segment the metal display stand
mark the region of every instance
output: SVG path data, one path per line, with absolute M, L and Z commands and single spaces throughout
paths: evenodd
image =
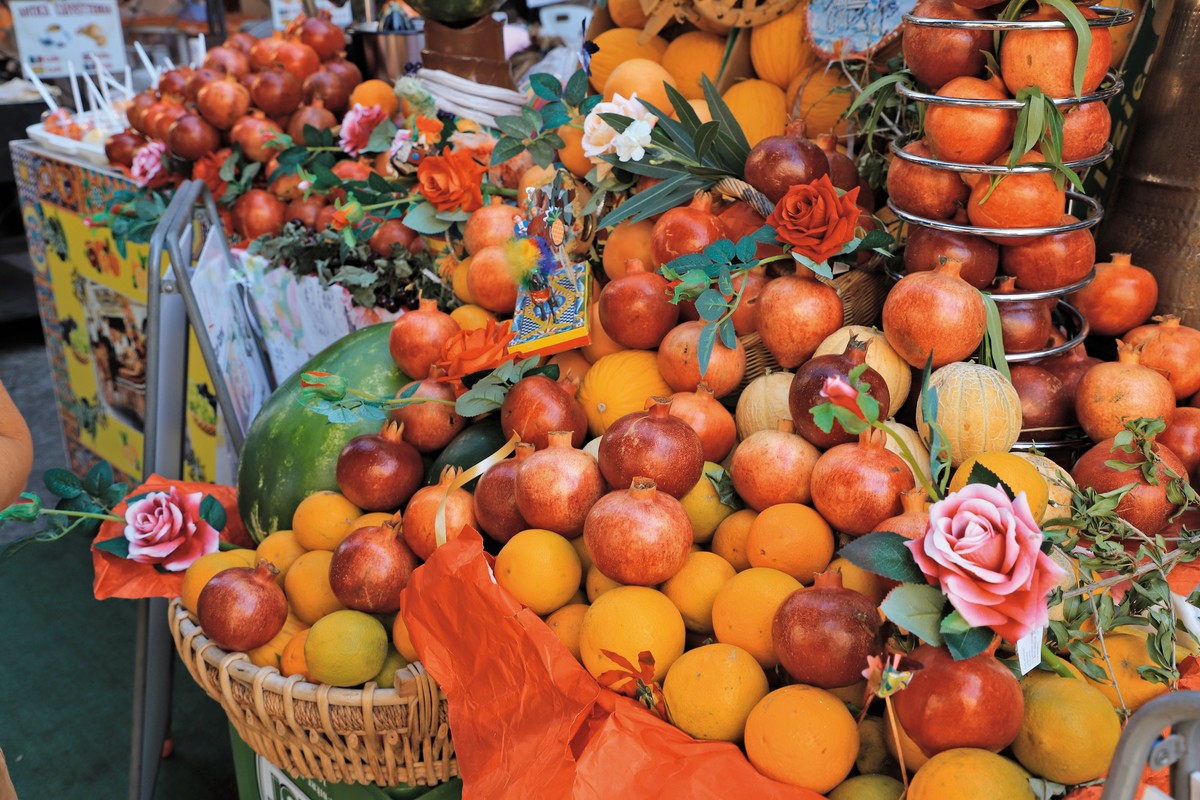
M 215 202 L 202 181 L 187 181 L 180 185 L 151 238 L 149 265 L 162 265 L 164 253 L 170 263 L 165 275 L 157 269 L 148 270 L 147 317 L 147 376 L 144 458 L 144 475 L 158 474 L 168 478 L 182 478 L 186 400 L 187 336 L 190 320 L 203 320 L 190 280 L 197 248 L 209 230 L 216 230 L 225 258 L 234 265 Z M 170 752 L 169 726 L 175 652 L 167 621 L 167 600 L 155 598 L 137 601 L 137 611 L 129 800 L 152 800 L 160 759 Z M 193 325 L 199 349 L 210 370 L 225 433 L 234 449 L 240 451 L 245 434 L 234 408 L 227 384 L 219 373 L 215 351 L 204 324 Z
M 1165 795 L 1155 789 L 1148 789 L 1143 797 L 1164 800 L 1200 800 L 1200 691 L 1184 691 L 1167 694 L 1152 700 L 1130 718 L 1119 741 L 1100 800 L 1133 800 L 1137 797 L 1144 766 L 1148 765 L 1153 769 L 1171 767 L 1171 796 Z M 1169 726 L 1172 732 L 1164 738 L 1160 733 Z

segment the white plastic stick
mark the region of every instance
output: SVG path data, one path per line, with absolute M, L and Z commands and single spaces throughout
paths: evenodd
M 172 60 L 168 56 L 164 55 L 164 61 L 168 70 L 175 70 L 175 65 Z
M 87 86 L 89 95 L 93 108 L 99 108 L 110 121 L 114 129 L 119 129 L 121 126 L 118 118 L 108 99 L 91 79 L 89 75 L 85 72 L 83 77 Z
M 205 34 L 201 33 L 198 36 L 198 59 L 196 62 L 195 66 L 198 67 L 202 66 L 207 54 L 206 41 Z
M 137 53 L 144 67 L 147 71 L 150 77 L 152 85 L 156 86 L 159 79 L 159 72 L 152 62 L 141 43 L 135 40 L 134 45 Z
M 34 86 L 51 112 L 58 111 L 58 105 L 41 80 L 33 71 L 27 63 L 22 62 L 23 71 L 26 77 Z
M 73 100 L 76 113 L 83 113 L 84 109 L 82 104 L 79 86 L 73 61 L 68 60 L 68 67 L 69 79 L 71 86 Z
M 89 52 L 92 61 L 98 87 L 105 105 L 108 106 L 111 112 L 112 98 L 109 89 L 109 83 L 112 79 L 111 75 L 108 71 L 94 54 Z
M 124 79 L 125 89 L 127 96 L 131 97 L 134 95 L 131 68 L 127 63 L 124 69 Z

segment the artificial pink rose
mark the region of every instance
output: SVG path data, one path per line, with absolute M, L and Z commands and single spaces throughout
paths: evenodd
M 376 127 L 388 117 L 387 112 L 380 106 L 364 106 L 356 103 L 353 108 L 347 112 L 342 122 L 339 137 L 339 143 L 343 151 L 352 157 L 357 157 L 367 146 Z
M 831 376 L 826 378 L 822 387 L 819 391 L 820 396 L 837 406 L 850 411 L 861 420 L 865 421 L 865 417 L 858 404 L 858 391 L 847 381 L 839 376 Z
M 1001 488 L 972 483 L 929 507 L 930 523 L 924 537 L 906 543 L 929 583 L 940 588 L 951 604 L 972 627 L 988 627 L 1011 643 L 1048 622 L 1047 595 L 1066 574 L 1041 549 L 1043 534 L 1034 520 L 1023 491 L 1013 501 Z
M 139 187 L 156 187 L 165 181 L 166 175 L 164 158 L 166 151 L 166 145 L 158 141 L 150 141 L 138 148 L 134 156 L 130 170 L 133 179 Z
M 202 555 L 218 551 L 220 534 L 200 516 L 200 505 L 205 495 L 199 492 L 181 495 L 172 486 L 169 492 L 153 492 L 128 506 L 125 516 L 126 525 L 124 534 L 129 543 L 128 547 L 129 559 L 141 563 L 159 564 L 169 572 L 183 571 Z

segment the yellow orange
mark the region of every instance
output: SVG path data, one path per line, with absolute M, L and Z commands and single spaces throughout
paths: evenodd
M 578 349 L 573 349 L 554 355 L 549 363 L 559 366 L 559 379 L 567 378 L 581 381 L 590 369 L 591 365 Z
M 307 668 L 307 663 L 304 657 L 304 648 L 310 628 L 306 627 L 293 635 L 286 644 L 282 652 L 279 669 L 283 676 L 288 677 L 298 674 L 303 675 L 306 680 L 312 680 Z
M 801 587 L 800 582 L 790 575 L 771 568 L 752 567 L 737 574 L 723 586 L 714 599 L 712 610 L 713 628 L 718 641 L 737 645 L 749 651 L 765 669 L 774 668 L 779 662 L 774 649 L 771 630 L 775 613 L 786 598 Z
M 723 558 L 715 553 L 700 551 L 690 553 L 679 571 L 661 586 L 661 590 L 678 608 L 689 631 L 706 634 L 713 633 L 712 606 L 717 594 L 723 586 L 737 574 L 733 567 Z
M 589 606 L 585 603 L 573 603 L 564 606 L 553 613 L 546 619 L 546 624 L 577 660 L 581 660 L 580 645 L 580 634 L 583 618 Z
M 724 558 L 739 572 L 751 568 L 746 544 L 753 523 L 759 513 L 750 509 L 742 509 L 725 518 L 718 526 L 711 543 L 712 551 Z
M 941 752 L 929 759 L 912 780 L 907 796 L 908 800 L 994 800 L 1031 800 L 1035 797 L 1028 780 L 1029 774 L 1013 761 L 986 750 L 971 748 L 958 748 Z
M 388 117 L 395 115 L 399 109 L 400 105 L 399 99 L 392 86 L 382 80 L 370 79 L 362 82 L 350 93 L 350 106 L 359 105 L 370 107 L 376 106 L 382 108 Z
M 605 31 L 596 36 L 593 41 L 597 49 L 590 59 L 590 82 L 594 91 L 602 93 L 608 79 L 615 68 L 627 60 L 638 58 L 660 62 L 667 47 L 667 42 L 659 36 L 650 37 L 644 44 L 638 41 L 644 35 L 640 27 L 622 27 Z
M 1012 745 L 1013 756 L 1027 769 L 1035 775 L 1060 783 L 1071 785 L 1092 781 L 1102 776 L 1109 769 L 1121 731 L 1120 719 L 1103 693 L 1083 680 L 1047 674 L 1033 681 L 1021 681 L 1025 706 L 1021 728 Z
M 392 643 L 399 653 L 410 662 L 418 661 L 419 657 L 412 643 L 409 631 L 402 613 L 397 613 L 393 622 L 392 635 Z
M 854 766 L 859 747 L 858 729 L 855 720 L 842 702 L 828 692 L 811 686 L 791 685 L 776 690 L 765 696 L 752 710 L 746 722 L 745 745 L 747 757 L 758 770 L 768 777 L 820 793 L 826 793 L 844 781 Z
M 465 304 L 451 311 L 450 315 L 459 325 L 462 330 L 476 330 L 486 327 L 488 321 L 495 321 L 495 316 L 490 312 L 480 306 L 473 304 Z M 465 270 L 464 272 L 464 283 L 465 281 Z
M 782 503 L 763 509 L 752 522 L 746 543 L 747 557 L 752 567 L 769 567 L 786 573 L 807 586 L 813 582 L 816 573 L 825 569 L 833 556 L 835 544 L 832 529 L 814 509 L 798 503 Z
M 590 160 L 584 153 L 582 144 L 583 130 L 580 123 L 568 123 L 559 127 L 556 132 L 565 144 L 557 150 L 558 158 L 568 170 L 578 178 L 584 178 L 594 166 Z
M 310 626 L 327 614 L 346 608 L 333 593 L 329 579 L 329 567 L 332 560 L 332 553 L 325 550 L 314 550 L 299 556 L 293 563 L 285 579 L 284 588 L 291 607 L 297 616 Z
M 623 276 L 626 270 L 626 262 L 631 259 L 639 259 L 650 269 L 654 262 L 653 251 L 651 246 L 654 223 L 648 219 L 634 223 L 626 221 L 614 226 L 604 243 L 603 262 L 604 272 L 610 280 Z
M 247 651 L 247 655 L 252 663 L 260 667 L 273 667 L 282 671 L 281 661 L 283 652 L 288 642 L 299 632 L 308 628 L 295 614 L 289 613 L 282 628 L 271 640 L 256 648 Z
M 322 491 L 308 495 L 299 505 L 293 515 L 292 526 L 297 543 L 307 550 L 319 550 L 332 551 L 353 529 L 353 524 L 364 512 L 339 493 L 330 491 Z
M 836 571 L 841 574 L 843 587 L 861 593 L 877 605 L 882 602 L 887 593 L 881 580 L 880 576 L 862 569 L 841 556 L 832 560 L 825 571 Z
M 621 587 L 622 585 L 606 576 L 595 567 L 591 566 L 587 572 L 585 586 L 588 602 L 595 603 L 598 598 L 605 593 L 613 589 Z
M 951 492 L 959 491 L 967 484 L 975 466 L 979 465 L 990 471 L 1015 495 L 1024 493 L 1034 520 L 1040 522 L 1046 510 L 1049 493 L 1049 486 L 1037 468 L 1032 464 L 1015 453 L 1001 452 L 986 452 L 970 458 L 957 468 L 949 486 Z
M 565 605 L 579 588 L 582 572 L 579 556 L 569 541 L 559 534 L 548 530 L 530 529 L 518 533 L 503 546 L 495 560 L 494 572 L 497 582 L 518 600 L 539 615 L 547 615 Z
M 618 95 L 627 99 L 635 96 L 639 101 L 643 101 L 666 113 L 670 112 L 671 106 L 665 85 L 676 86 L 677 82 L 668 70 L 655 60 L 643 58 L 635 58 L 623 62 L 614 68 L 604 85 L 603 93 L 606 100 L 611 100 Z
M 394 514 L 387 512 L 371 512 L 362 514 L 351 523 L 351 532 L 367 527 L 381 526 L 386 522 L 394 518 Z
M 287 572 L 296 559 L 307 551 L 296 541 L 294 531 L 279 531 L 269 535 L 258 544 L 257 551 L 257 558 L 265 560 L 272 564 L 279 572 L 276 576 L 277 583 L 282 586 Z
M 581 661 L 596 679 L 607 671 L 624 669 L 601 652 L 608 651 L 621 656 L 637 668 L 640 653 L 648 650 L 654 663 L 654 679 L 661 681 L 673 663 L 684 652 L 685 626 L 678 610 L 665 595 L 653 589 L 636 586 L 622 586 L 606 592 L 595 600 L 583 617 L 580 634 Z M 627 680 L 610 687 L 619 690 Z
M 1142 636 L 1131 634 L 1117 634 L 1104 637 L 1104 645 L 1113 668 L 1111 673 L 1103 658 L 1097 658 L 1094 662 L 1108 677 L 1107 681 L 1097 681 L 1086 677 L 1087 682 L 1100 690 L 1114 707 L 1119 708 L 1123 705 L 1131 711 L 1136 711 L 1152 699 L 1168 691 L 1168 686 L 1160 683 L 1152 683 L 1142 678 L 1137 671 L 1138 666 L 1152 666 L 1153 662 L 1148 654 L 1146 639 Z M 1095 647 L 1101 646 L 1097 640 Z
M 768 681 L 763 669 L 749 653 L 736 646 L 718 643 L 702 646 L 685 653 L 675 661 L 663 682 L 663 692 L 671 722 L 695 738 L 700 739 L 741 742 L 746 725 L 746 721 L 752 710 L 768 692 Z

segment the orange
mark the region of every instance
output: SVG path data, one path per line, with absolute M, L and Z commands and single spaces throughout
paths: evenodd
M 586 603 L 572 603 L 557 610 L 546 619 L 546 624 L 577 660 L 581 660 L 580 645 L 580 632 L 584 615 L 589 607 Z
M 470 291 L 468 279 L 470 264 L 472 257 L 469 256 L 456 264 L 450 277 L 452 290 L 459 300 L 467 304 L 474 304 L 474 298 Z M 487 311 L 481 307 L 481 310 Z
M 711 111 L 706 100 L 700 99 L 690 99 L 689 104 L 695 112 L 701 123 L 704 123 L 712 121 Z
M 622 586 L 622 585 L 606 576 L 593 566 L 587 572 L 585 588 L 588 600 L 591 603 L 596 602 L 597 598 L 609 591 Z
M 655 61 L 644 58 L 633 58 L 620 63 L 611 73 L 605 83 L 603 92 L 605 99 L 611 101 L 616 94 L 628 99 L 635 96 L 638 100 L 648 103 L 665 113 L 671 113 L 672 106 L 664 85 L 676 87 L 678 83 L 668 70 Z
M 286 645 L 298 632 L 308 627 L 294 614 L 289 613 L 282 628 L 274 637 L 266 643 L 247 652 L 250 661 L 257 666 L 264 667 L 270 666 L 281 670 L 281 658 Z
M 256 550 L 244 550 L 219 551 L 200 556 L 185 571 L 181 592 L 182 602 L 185 608 L 194 614 L 197 613 L 199 595 L 204 587 L 217 573 L 233 567 L 251 567 L 256 565 Z
M 713 633 L 712 608 L 715 597 L 722 587 L 737 574 L 731 565 L 723 558 L 715 553 L 701 551 L 690 553 L 679 571 L 661 586 L 661 590 L 678 608 L 689 631 L 708 634 Z
M 558 158 L 568 170 L 578 178 L 584 178 L 594 166 L 588 157 L 584 155 L 582 140 L 584 133 L 579 123 L 568 123 L 559 127 L 555 133 L 564 141 L 563 147 L 558 149 Z
M 920 769 L 929 759 L 904 730 L 897 720 L 894 730 L 891 715 L 885 713 L 883 717 L 885 730 L 884 735 L 885 744 L 892 757 L 898 759 L 902 756 L 907 769 L 910 774 Z
M 450 315 L 459 325 L 462 330 L 476 330 L 485 328 L 489 320 L 495 321 L 495 316 L 490 312 L 480 306 L 472 304 L 465 304 L 453 310 Z
M 654 679 L 661 681 L 671 666 L 683 652 L 685 640 L 685 627 L 681 616 L 670 600 L 657 590 L 638 586 L 621 586 L 605 593 L 594 601 L 583 617 L 579 641 L 582 663 L 597 680 L 605 671 L 626 670 L 601 652 L 608 651 L 625 658 L 637 670 L 639 663 L 639 654 L 648 650 L 653 661 Z M 609 687 L 620 691 L 626 681 L 620 681 Z
M 649 59 L 656 63 L 660 61 L 668 45 L 664 39 L 658 36 L 650 37 L 644 44 L 638 41 L 644 37 L 644 31 L 639 27 L 615 28 L 603 32 L 595 37 L 594 43 L 598 49 L 593 55 L 590 62 L 591 69 L 589 81 L 595 90 L 602 93 L 606 82 L 616 67 L 630 59 Z
M 517 200 L 522 209 L 526 209 L 528 205 L 528 190 L 549 184 L 554 179 L 555 169 L 553 165 L 543 168 L 535 164 L 524 172 L 520 177 L 517 189 Z
M 652 235 L 655 223 L 650 220 L 643 220 L 635 223 L 621 222 L 612 229 L 604 243 L 603 258 L 603 270 L 610 280 L 623 276 L 626 271 L 626 262 L 631 259 L 640 259 L 648 268 L 652 268 L 654 261 L 652 246 Z
M 419 657 L 414 647 L 402 613 L 397 613 L 393 623 L 392 634 L 393 645 L 400 654 L 410 662 L 414 662 L 419 661 Z
M 303 675 L 306 680 L 312 680 L 308 673 L 307 663 L 304 656 L 304 647 L 310 628 L 304 628 L 291 637 L 283 650 L 280 662 L 280 671 L 283 676 L 288 677 L 298 674 Z
M 367 527 L 373 527 L 380 526 L 394 517 L 394 514 L 387 512 L 371 512 L 362 514 L 351 523 L 351 532 Z
M 1022 681 L 1024 712 L 1021 728 L 1012 745 L 1013 756 L 1031 773 L 1055 782 L 1071 785 L 1089 782 L 1103 775 L 1109 769 L 1121 731 L 1120 719 L 1103 693 L 1083 680 L 1046 674 L 1033 681 Z
M 842 702 L 825 690 L 803 685 L 790 685 L 774 691 L 764 697 L 752 710 L 746 723 L 745 746 L 748 759 L 763 774 L 774 779 L 824 794 L 843 782 L 854 766 L 859 747 L 858 729 L 855 720 Z
M 494 574 L 498 584 L 537 614 L 543 616 L 551 613 L 565 605 L 579 588 L 582 572 L 579 556 L 570 542 L 558 533 L 541 529 L 529 529 L 518 533 L 503 546 L 495 559 Z
M 585 358 L 594 365 L 605 356 L 620 352 L 626 349 L 610 337 L 603 327 L 599 317 L 598 302 L 591 302 L 588 311 L 588 320 L 589 332 L 591 340 L 589 344 L 582 348 Z M 598 435 L 603 433 L 604 428 L 598 428 L 593 424 L 592 431 Z M 589 423 L 593 419 L 589 417 Z
M 952 493 L 958 491 L 968 484 L 973 468 L 978 464 L 993 472 L 1014 495 L 1024 492 L 1034 521 L 1041 521 L 1046 509 L 1049 495 L 1049 486 L 1045 479 L 1034 465 L 1016 454 L 1007 452 L 985 452 L 965 461 L 955 472 L 948 487 Z
M 747 508 L 732 514 L 720 523 L 711 542 L 712 551 L 724 558 L 739 572 L 748 569 L 751 565 L 747 555 L 746 542 L 753 522 L 759 513 Z
M 1160 683 L 1152 683 L 1142 678 L 1137 671 L 1138 666 L 1149 666 L 1154 665 L 1148 653 L 1145 637 L 1131 634 L 1106 635 L 1103 642 L 1113 667 L 1111 674 L 1102 656 L 1095 659 L 1094 663 L 1104 671 L 1109 680 L 1104 682 L 1086 678 L 1087 682 L 1100 690 L 1114 707 L 1119 708 L 1123 705 L 1131 711 L 1136 711 L 1150 700 L 1168 691 L 1168 686 Z M 1100 641 L 1094 641 L 1094 646 L 1100 649 Z
M 375 79 L 362 81 L 351 93 L 349 102 L 352 109 L 354 105 L 362 105 L 368 107 L 376 106 L 383 108 L 388 117 L 395 115 L 399 109 L 400 105 L 399 99 L 391 85 L 381 80 Z
M 766 670 L 779 664 L 772 640 L 772 623 L 777 610 L 786 598 L 801 587 L 799 581 L 783 572 L 771 568 L 753 567 L 736 575 L 723 586 L 714 599 L 712 610 L 713 628 L 718 641 L 737 645 L 749 651 Z
M 333 553 L 322 550 L 315 550 L 302 555 L 294 561 L 285 579 L 284 587 L 290 606 L 299 618 L 310 625 L 326 615 L 345 608 L 333 593 L 329 579 L 329 569 Z
M 671 667 L 663 683 L 663 692 L 671 722 L 694 738 L 735 742 L 741 741 L 748 716 L 753 708 L 768 692 L 768 682 L 764 671 L 750 654 L 736 646 L 718 643 L 699 647 L 680 656 Z
M 321 491 L 307 496 L 299 505 L 293 515 L 292 526 L 297 543 L 307 550 L 320 550 L 333 551 L 353 529 L 354 523 L 364 512 L 339 493 L 330 491 Z
M 588 600 L 586 594 L 582 588 L 575 590 L 575 592 L 568 601 L 566 605 L 582 604 L 587 606 Z
M 830 562 L 825 571 L 835 571 L 840 572 L 844 588 L 859 592 L 865 596 L 877 605 L 882 602 L 887 593 L 880 577 L 857 566 L 842 557 L 837 557 Z
M 814 509 L 798 503 L 782 503 L 763 509 L 751 525 L 746 542 L 747 557 L 752 567 L 769 567 L 787 573 L 804 584 L 811 585 L 816 573 L 825 570 L 833 556 L 835 545 L 832 529 Z
M 917 772 L 910 785 L 906 800 L 1032 800 L 1036 797 L 1029 783 L 1029 774 L 1013 761 L 986 750 L 971 748 L 956 748 L 936 754 Z
M 297 558 L 308 551 L 296 542 L 294 531 L 279 531 L 269 535 L 258 544 L 257 551 L 257 558 L 268 561 L 279 570 L 276 580 L 279 585 L 283 585 L 286 573 Z
M 591 557 L 586 547 L 584 538 L 581 536 L 577 538 L 570 540 L 579 557 L 584 575 L 580 585 L 583 586 L 586 578 L 591 570 L 593 565 Z
M 591 365 L 578 349 L 573 349 L 558 354 L 552 357 L 549 363 L 557 365 L 559 369 L 559 379 L 569 378 L 581 381 L 588 371 Z

